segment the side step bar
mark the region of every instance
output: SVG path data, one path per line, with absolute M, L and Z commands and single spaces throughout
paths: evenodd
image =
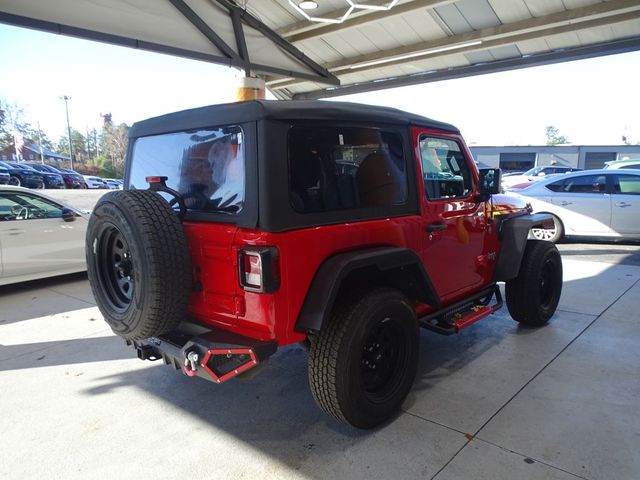
M 450 335 L 458 333 L 460 330 L 469 326 L 481 319 L 493 313 L 502 307 L 503 301 L 501 293 L 498 285 L 494 285 L 474 296 L 460 301 L 454 304 L 420 318 L 419 323 L 421 327 L 443 335 Z M 489 305 L 494 297 L 496 302 L 492 305 Z
M 127 345 L 132 345 L 136 349 L 138 358 L 152 361 L 163 359 L 165 364 L 170 365 L 191 377 L 197 376 L 216 383 L 220 383 L 239 375 L 263 362 L 277 350 L 277 341 L 266 342 L 260 341 L 228 332 L 221 329 L 209 329 L 184 321 L 177 329 L 165 335 L 153 337 L 138 341 L 127 341 Z

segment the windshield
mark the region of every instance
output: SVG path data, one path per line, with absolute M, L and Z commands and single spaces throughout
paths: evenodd
M 242 129 L 236 126 L 222 128 L 173 133 L 139 138 L 135 141 L 132 156 L 129 183 L 129 188 L 147 189 L 148 185 L 145 179 L 148 176 L 168 176 L 167 186 L 179 192 L 183 197 L 187 208 L 191 210 L 237 213 L 243 208 L 245 195 L 245 158 Z
M 544 167 L 535 167 L 531 169 L 526 171 L 523 175 L 526 176 L 536 176 L 538 173 L 542 171 Z

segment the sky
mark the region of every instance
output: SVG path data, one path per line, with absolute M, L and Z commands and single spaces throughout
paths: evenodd
M 63 94 L 71 97 L 68 103 L 71 127 L 83 133 L 102 124 L 100 114 L 111 113 L 114 122 L 131 124 L 142 119 L 188 108 L 233 101 L 240 72 L 230 68 L 122 47 L 114 46 L 0 24 L 0 100 L 16 104 L 24 110 L 23 120 L 40 127 L 54 142 L 67 133 Z M 394 107 L 457 125 L 470 145 L 538 145 L 546 143 L 545 126 L 553 125 L 574 144 L 597 145 L 617 145 L 624 134 L 633 143 L 640 143 L 640 52 L 584 60 L 353 95 L 335 99 Z

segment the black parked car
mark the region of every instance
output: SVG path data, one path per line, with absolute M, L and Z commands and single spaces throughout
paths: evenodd
M 10 180 L 10 175 L 8 169 L 0 166 L 0 185 L 4 185 L 9 184 Z
M 9 185 L 22 186 L 29 188 L 43 188 L 45 187 L 43 176 L 35 170 L 27 166 L 11 162 L 0 162 L 0 167 L 6 168 L 10 175 Z
M 36 171 L 42 175 L 45 186 L 45 188 L 50 189 L 62 189 L 66 188 L 64 180 L 61 174 L 57 172 L 50 171 L 46 165 L 39 164 L 35 164 L 19 163 L 18 165 L 21 167 L 27 167 L 32 169 Z
M 74 188 L 78 188 L 87 189 L 88 187 L 83 176 L 77 172 L 73 170 L 67 168 L 63 168 L 61 167 L 57 169 L 63 173 L 67 174 L 75 180 L 77 181 L 78 186 L 71 187 Z
M 47 183 L 47 179 L 45 177 L 45 183 L 47 188 L 81 188 L 81 184 L 77 178 L 72 175 L 62 171 L 57 168 L 50 165 L 35 163 L 28 163 L 28 165 L 43 174 L 56 175 L 62 177 L 62 184 L 58 186 L 50 186 L 51 182 Z

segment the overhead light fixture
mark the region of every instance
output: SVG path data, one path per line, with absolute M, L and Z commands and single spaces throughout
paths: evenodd
M 318 4 L 315 1 L 311 0 L 303 0 L 298 3 L 299 8 L 303 10 L 313 10 L 317 8 L 318 8 Z
M 399 0 L 392 0 L 385 4 L 370 4 L 365 1 L 360 1 L 346 0 L 348 4 L 358 9 L 376 10 L 383 11 L 389 10 L 398 3 Z
M 318 17 L 309 15 L 305 9 L 303 9 L 302 4 L 313 3 L 317 8 L 317 3 L 313 1 L 304 1 L 297 3 L 293 0 L 288 0 L 288 3 L 299 13 L 308 20 L 314 22 L 330 23 L 335 24 L 339 24 L 343 22 L 351 13 L 355 8 L 350 2 L 347 3 L 348 7 L 343 15 L 337 18 Z
M 380 59 L 367 62 L 359 63 L 349 66 L 349 69 L 355 69 L 384 64 L 396 61 L 402 60 L 433 54 L 465 48 L 482 44 L 482 40 L 473 41 L 449 46 L 435 48 L 422 51 L 414 52 L 403 55 Z

